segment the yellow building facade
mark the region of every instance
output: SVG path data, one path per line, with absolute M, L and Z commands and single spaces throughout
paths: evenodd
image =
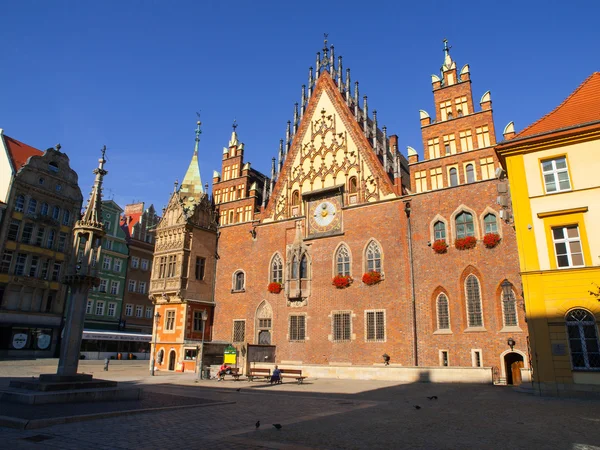
M 589 293 L 600 283 L 600 73 L 594 73 L 557 108 L 516 135 L 510 123 L 505 130 L 505 141 L 497 146 L 496 151 L 508 175 L 519 254 L 524 299 L 530 339 L 534 392 L 541 395 L 572 395 L 578 393 L 600 392 L 600 344 L 598 326 L 600 319 L 600 300 Z

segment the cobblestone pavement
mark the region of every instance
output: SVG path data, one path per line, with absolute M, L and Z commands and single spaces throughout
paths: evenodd
M 0 427 L 0 447 L 14 449 L 235 449 L 447 449 L 547 449 L 600 450 L 600 402 L 595 400 L 540 398 L 516 392 L 510 388 L 477 385 L 439 384 L 400 384 L 388 382 L 312 379 L 305 385 L 286 384 L 277 386 L 269 386 L 262 383 L 201 381 L 195 384 L 193 374 L 163 375 L 149 378 L 146 365 L 141 372 L 133 365 L 120 372 L 112 372 L 111 377 L 133 379 L 145 385 L 145 389 L 154 393 L 204 398 L 233 404 L 163 411 L 57 425 L 42 429 L 23 431 Z M 36 443 L 24 438 L 49 438 Z M 274 422 L 283 425 L 280 430 L 273 428 Z M 6 375 L 0 362 L 0 378 Z M 257 420 L 261 422 L 260 428 L 254 428 Z M 426 398 L 435 395 L 437 399 Z

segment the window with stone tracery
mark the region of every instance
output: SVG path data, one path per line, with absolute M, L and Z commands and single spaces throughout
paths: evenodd
M 382 272 L 381 255 L 381 251 L 378 244 L 374 241 L 371 241 L 367 247 L 365 255 L 366 257 L 366 271 Z
M 283 283 L 283 263 L 280 256 L 277 254 L 272 258 L 271 267 L 271 282 Z
M 335 261 L 336 259 L 336 275 L 349 276 L 350 274 L 350 254 L 348 249 L 344 244 L 337 251 Z

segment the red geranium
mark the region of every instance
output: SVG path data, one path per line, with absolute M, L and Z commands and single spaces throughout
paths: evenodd
M 447 252 L 448 245 L 444 239 L 440 239 L 435 241 L 432 245 L 432 249 L 437 253 L 442 254 Z
M 501 238 L 498 233 L 489 233 L 484 236 L 483 241 L 484 245 L 488 248 L 494 248 L 500 242 Z
M 336 275 L 333 279 L 332 283 L 336 288 L 341 289 L 348 287 L 353 281 L 352 277 L 348 275 Z
M 271 282 L 268 286 L 268 290 L 270 293 L 274 293 L 277 294 L 281 292 L 282 288 L 282 284 L 278 282 Z
M 456 239 L 455 243 L 455 247 L 459 250 L 461 250 L 470 249 L 475 247 L 477 242 L 476 238 L 473 236 L 467 236 L 467 237 Z
M 381 281 L 381 275 L 379 272 L 375 271 L 370 271 L 363 274 L 362 281 L 362 282 L 368 285 L 373 285 Z

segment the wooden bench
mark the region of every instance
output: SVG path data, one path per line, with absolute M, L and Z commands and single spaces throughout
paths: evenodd
M 266 368 L 250 368 L 248 373 L 247 375 L 248 381 L 253 381 L 254 378 L 264 378 L 270 381 L 271 373 L 270 369 Z
M 295 378 L 298 384 L 302 384 L 304 379 L 307 377 L 303 376 L 302 375 L 302 370 L 300 369 L 281 369 L 281 373 L 280 377 L 281 379 L 286 378 Z
M 239 381 L 239 379 L 242 374 L 239 371 L 241 370 L 238 368 L 230 368 L 230 373 L 226 373 L 222 375 L 221 374 L 221 379 L 223 379 L 224 380 L 226 376 L 230 376 L 234 378 L 235 381 Z

